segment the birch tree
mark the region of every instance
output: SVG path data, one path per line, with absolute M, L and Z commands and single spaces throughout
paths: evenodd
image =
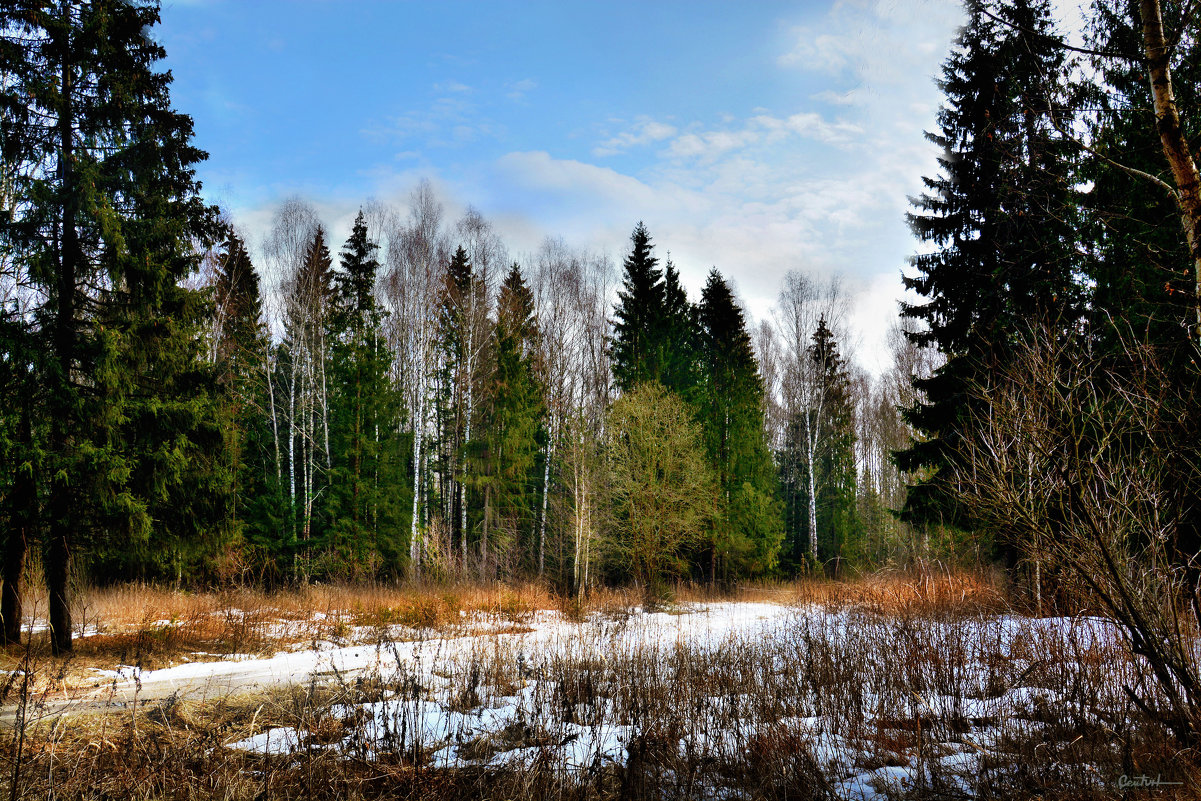
M 443 209 L 428 182 L 421 182 L 411 194 L 408 218 L 399 222 L 389 235 L 387 247 L 387 270 L 383 280 L 383 294 L 389 313 L 386 331 L 394 354 L 393 379 L 403 396 L 404 425 L 412 437 L 412 487 L 409 554 L 410 576 L 420 580 L 426 551 L 424 536 L 428 529 L 429 453 L 427 446 L 430 436 L 432 376 L 434 369 L 437 297 L 448 258 L 448 242 L 443 226 Z
M 845 311 L 845 303 L 837 277 L 822 287 L 801 273 L 789 272 L 785 277 L 775 313 L 782 355 L 781 404 L 784 426 L 781 465 L 785 495 L 785 524 L 791 539 L 791 555 L 795 564 L 807 558 L 818 563 L 817 492 L 815 466 L 819 448 L 829 433 L 825 425 L 830 386 L 822 378 L 823 363 L 810 357 L 810 349 L 820 321 L 824 319 L 832 328 L 840 329 Z M 802 524 L 805 530 L 804 547 L 800 536 Z

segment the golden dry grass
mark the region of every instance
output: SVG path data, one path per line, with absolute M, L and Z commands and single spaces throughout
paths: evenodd
M 223 658 L 231 654 L 264 654 L 321 640 L 342 640 L 357 629 L 395 627 L 441 630 L 460 626 L 482 615 L 518 622 L 537 610 L 557 610 L 573 620 L 595 613 L 621 615 L 645 604 L 645 595 L 635 587 L 597 587 L 583 601 L 555 594 L 542 583 L 426 585 L 314 585 L 272 592 L 244 588 L 213 592 L 190 592 L 139 583 L 84 590 L 75 602 L 74 625 L 88 636 L 77 637 L 73 662 L 75 670 L 129 664 L 151 669 L 178 662 Z M 701 584 L 680 584 L 674 590 L 672 604 L 683 605 L 724 600 L 864 608 L 883 615 L 977 613 L 1008 608 L 1002 584 L 995 574 L 980 572 L 925 571 L 880 573 L 841 582 L 822 578 L 742 584 L 730 590 Z M 35 586 L 27 596 L 27 611 L 37 619 L 45 608 L 43 592 Z M 11 669 L 25 654 L 25 646 L 13 646 L 0 654 L 0 668 Z M 46 634 L 34 633 L 27 643 L 39 658 L 49 649 Z
M 1138 667 L 1118 643 L 1071 639 L 1060 627 L 1029 621 L 999 627 L 992 611 L 1007 609 L 1003 583 L 990 573 L 927 572 L 881 574 L 841 582 L 819 579 L 749 585 L 721 594 L 701 585 L 676 587 L 674 603 L 735 600 L 823 606 L 847 612 L 831 616 L 803 613 L 773 637 L 732 639 L 712 648 L 620 646 L 606 638 L 624 629 L 603 618 L 580 628 L 580 640 L 566 650 L 530 654 L 511 641 L 476 637 L 467 653 L 424 678 L 418 668 L 384 676 L 316 678 L 307 684 L 203 700 L 170 697 L 108 714 L 75 715 L 64 726 L 47 717 L 31 727 L 21 756 L 15 734 L 0 739 L 0 757 L 20 771 L 0 771 L 0 795 L 5 795 L 6 774 L 19 775 L 16 797 L 44 797 L 52 788 L 63 797 L 252 798 L 690 798 L 713 786 L 736 788 L 747 798 L 830 798 L 847 770 L 917 763 L 930 784 L 910 794 L 896 786 L 888 798 L 955 797 L 956 762 L 942 762 L 987 727 L 989 754 L 979 763 L 988 775 L 975 786 L 981 797 L 1107 798 L 1118 773 L 1160 772 L 1193 788 L 1201 776 L 1192 757 L 1175 752 L 1162 730 L 1135 715 L 1117 731 L 1093 723 L 1123 698 L 1113 671 L 1130 678 Z M 99 643 L 161 631 L 173 619 L 180 633 L 161 652 L 221 636 L 235 636 L 249 619 L 273 649 L 281 643 L 270 636 L 280 621 L 304 624 L 296 630 L 329 637 L 350 626 L 380 627 L 395 636 L 398 624 L 439 629 L 442 634 L 471 634 L 469 620 L 477 611 L 521 623 L 533 610 L 557 608 L 574 615 L 627 615 L 645 599 L 636 589 L 599 589 L 579 605 L 532 584 L 413 587 L 317 587 L 279 593 L 176 594 L 155 588 L 123 587 L 89 593 L 87 603 L 104 635 L 79 640 Z M 569 775 L 550 758 L 507 768 L 433 770 L 423 745 L 364 755 L 320 746 L 366 733 L 364 719 L 345 710 L 387 698 L 416 714 L 437 681 L 447 709 L 468 710 L 517 693 L 532 674 L 547 679 L 534 685 L 531 709 L 548 710 L 587 725 L 628 725 L 632 734 L 626 764 Z M 551 755 L 573 730 L 551 713 L 512 727 L 466 737 L 460 753 L 481 758 L 518 746 Z M 1059 702 L 974 722 L 951 708 L 915 711 L 907 698 L 993 698 L 1017 686 L 1048 689 Z M 307 745 L 284 755 L 252 754 L 222 746 L 281 725 L 307 733 Z M 829 767 L 796 721 L 821 718 L 850 748 L 841 767 Z M 996 687 L 977 687 L 970 665 L 983 665 Z M 702 746 L 717 731 L 729 732 L 728 745 Z

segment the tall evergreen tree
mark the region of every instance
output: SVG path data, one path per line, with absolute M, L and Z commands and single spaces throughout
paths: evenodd
M 480 545 L 481 560 L 487 569 L 489 559 L 500 555 L 507 546 L 519 543 L 523 533 L 533 547 L 533 532 L 537 517 L 538 488 L 541 480 L 540 460 L 546 436 L 546 413 L 545 391 L 538 376 L 539 330 L 534 314 L 534 297 L 517 264 L 513 264 L 500 287 L 492 345 L 494 369 L 485 409 L 483 446 L 478 471 L 484 484 L 484 509 Z
M 697 310 L 687 299 L 686 293 L 680 282 L 679 273 L 669 257 L 664 265 L 663 286 L 663 307 L 660 329 L 656 336 L 661 368 L 660 382 L 687 401 L 693 401 L 700 381 L 699 368 L 700 353 L 698 347 L 701 337 L 698 327 Z
M 926 323 L 912 338 L 919 345 L 936 347 L 948 360 L 933 376 L 916 382 L 925 399 L 906 410 L 905 418 L 922 437 L 895 456 L 901 470 L 926 477 L 909 492 L 904 515 L 910 522 L 967 524 L 950 491 L 956 480 L 960 437 L 969 426 L 969 393 L 987 383 L 997 364 L 1004 362 L 1008 348 L 1031 324 L 1063 329 L 1074 325 L 1080 308 L 1071 235 L 1072 217 L 1068 202 L 1070 164 L 1053 118 L 1062 110 L 1054 107 L 1063 75 L 1063 51 L 1054 43 L 1049 5 L 1043 0 L 1019 0 L 989 10 L 987 0 L 969 3 L 967 22 L 943 71 L 944 105 L 939 114 L 939 132 L 926 135 L 944 150 L 939 177 L 926 179 L 927 192 L 914 201 L 917 210 L 908 217 L 915 233 L 936 248 L 911 260 L 917 274 L 905 277 L 905 286 L 927 299 L 924 303 L 905 305 L 901 314 Z
M 858 527 L 856 516 L 855 411 L 847 365 L 839 352 L 833 333 L 823 318 L 815 331 L 810 352 L 817 380 L 823 384 L 823 405 L 812 413 L 824 418 L 814 428 L 824 433 L 807 466 L 814 478 L 809 484 L 812 500 L 807 506 L 808 514 L 813 516 L 808 528 L 811 536 L 811 550 L 835 577 L 839 573 L 847 544 L 856 535 Z
M 612 369 L 617 386 L 626 392 L 642 382 L 662 379 L 662 368 L 665 291 L 662 271 L 658 266 L 650 236 L 644 224 L 639 222 L 631 236 L 631 250 L 624 260 L 623 288 L 618 291 L 618 301 L 615 308 L 614 335 L 612 346 Z
M 284 331 L 277 361 L 280 398 L 286 398 L 286 456 L 289 506 L 288 543 L 294 580 L 307 579 L 312 568 L 313 547 L 323 536 L 325 519 L 323 505 L 332 458 L 329 423 L 328 320 L 333 302 L 332 263 L 323 228 L 318 226 L 304 251 L 304 256 L 284 287 Z
M 435 400 L 435 412 L 438 433 L 437 452 L 438 492 L 442 518 L 449 532 L 451 548 L 457 546 L 462 556 L 467 554 L 468 540 L 466 479 L 469 421 L 467 382 L 475 380 L 468 368 L 470 311 L 477 299 L 472 295 L 483 292 L 465 248 L 459 246 L 449 262 L 439 297 L 437 339 L 440 359 Z
M 1165 223 L 1179 213 L 1172 196 L 1161 187 L 1131 175 L 1123 166 L 1156 176 L 1165 170 L 1163 150 L 1155 131 L 1154 104 L 1142 61 L 1143 37 L 1137 4 L 1126 0 L 1095 0 L 1089 34 L 1090 46 L 1098 52 L 1123 54 L 1125 58 L 1095 58 L 1092 65 L 1102 81 L 1082 87 L 1096 111 L 1091 134 L 1095 150 L 1107 158 L 1085 158 L 1081 173 L 1092 189 L 1083 196 L 1087 224 L 1082 231 L 1090 254 L 1086 269 L 1093 286 L 1090 308 L 1093 336 L 1099 346 L 1112 352 L 1123 349 L 1116 336 L 1129 333 L 1172 353 L 1171 361 L 1180 366 L 1191 358 L 1190 327 L 1193 322 L 1193 280 L 1190 254 L 1177 226 Z M 1174 69 L 1177 106 L 1188 131 L 1201 130 L 1201 39 L 1185 36 L 1180 39 Z M 1114 319 L 1129 325 L 1129 332 L 1114 332 Z
M 1144 58 L 1144 35 L 1139 3 L 1126 0 L 1094 0 L 1089 46 L 1097 52 L 1122 54 L 1125 58 L 1093 58 L 1093 66 L 1102 83 L 1085 85 L 1095 110 L 1090 134 L 1097 157 L 1085 158 L 1081 175 L 1092 186 L 1083 199 L 1087 224 L 1082 233 L 1088 255 L 1086 270 L 1093 287 L 1090 306 L 1090 346 L 1119 376 L 1139 367 L 1142 357 L 1134 346 L 1153 348 L 1178 398 L 1195 397 L 1201 384 L 1194 333 L 1196 292 L 1193 260 L 1187 241 L 1174 221 L 1181 214 L 1175 198 L 1163 187 L 1128 172 L 1132 169 L 1148 175 L 1168 175 Z M 1201 38 L 1182 28 L 1171 59 L 1176 104 L 1185 132 L 1201 132 Z M 1177 551 L 1187 563 L 1201 548 L 1201 497 L 1193 480 L 1171 482 L 1183 518 L 1173 523 Z M 1185 403 L 1172 436 L 1185 443 L 1194 439 L 1199 423 L 1196 405 Z M 1192 470 L 1187 448 L 1173 448 L 1171 470 L 1184 477 Z
M 716 580 L 719 567 L 728 575 L 762 574 L 774 567 L 783 535 L 775 473 L 764 430 L 764 389 L 743 313 L 724 278 L 715 269 L 710 272 L 698 309 L 700 366 L 698 417 L 702 423 L 705 445 L 721 491 L 721 508 L 715 522 L 715 535 L 709 546 L 707 569 L 711 583 Z
M 39 447 L 33 431 L 35 406 L 39 401 L 34 371 L 33 332 L 18 305 L 0 307 L 0 464 L 5 465 L 0 477 L 0 634 L 0 644 L 17 643 L 20 638 L 23 608 L 21 581 L 29 548 L 39 543 L 38 531 L 40 515 L 39 483 Z
M 391 360 L 382 331 L 383 315 L 375 300 L 378 246 L 369 239 L 364 215 L 360 212 L 341 254 L 341 270 L 335 273 L 333 307 L 330 317 L 331 363 L 331 445 L 333 456 L 328 502 L 330 519 L 329 544 L 340 570 L 350 576 L 372 566 L 398 571 L 404 549 L 400 501 L 407 478 L 397 434 L 400 402 L 388 376 Z
M 53 649 L 58 654 L 72 649 L 69 583 L 73 553 L 80 538 L 120 529 L 144 541 L 150 534 L 155 510 L 169 514 L 157 524 L 177 531 L 203 522 L 169 515 L 182 482 L 191 478 L 205 450 L 218 454 L 220 441 L 193 348 L 202 307 L 196 295 L 177 285 L 198 263 L 191 238 L 212 236 L 212 212 L 201 204 L 192 166 L 205 156 L 191 144 L 192 120 L 170 109 L 169 73 L 154 70 L 164 51 L 149 35 L 159 16 L 157 4 L 107 0 L 84 4 L 14 0 L 0 7 L 0 69 L 7 77 L 3 98 L 7 146 L 18 160 L 43 167 L 17 177 L 12 188 L 14 213 L 3 221 L 0 238 L 27 266 L 31 281 L 44 300 L 35 313 L 40 353 L 35 369 L 46 396 L 36 411 L 45 424 L 45 562 Z M 201 512 L 198 494 L 191 509 Z
M 214 287 L 215 305 L 214 358 L 216 377 L 224 406 L 222 415 L 226 433 L 226 452 L 231 488 L 227 501 L 226 526 L 233 536 L 270 560 L 271 569 L 282 545 L 277 534 L 283 529 L 285 514 L 280 458 L 271 426 L 271 343 L 263 316 L 259 277 L 241 238 L 230 230 L 218 256 Z

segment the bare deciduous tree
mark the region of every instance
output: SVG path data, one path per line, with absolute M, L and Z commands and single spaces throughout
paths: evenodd
M 1195 575 L 1197 555 L 1180 552 L 1181 519 L 1189 498 L 1181 487 L 1194 486 L 1201 475 L 1198 442 L 1181 436 L 1180 426 L 1195 398 L 1182 397 L 1149 350 L 1133 346 L 1126 348 L 1132 369 L 1109 370 L 1078 343 L 1042 332 L 1030 335 L 990 389 L 978 393 L 980 411 L 970 423 L 975 435 L 961 440 L 971 482 L 960 486 L 960 497 L 974 515 L 998 533 L 1019 543 L 1028 558 L 1063 576 L 1062 592 L 1079 586 L 1085 604 L 1098 607 L 1119 624 L 1133 653 L 1145 660 L 1154 678 L 1153 686 L 1126 687 L 1129 697 L 1153 719 L 1163 721 L 1185 746 L 1195 747 L 1201 734 L 1201 669 L 1197 664 L 1199 595 L 1187 578 Z

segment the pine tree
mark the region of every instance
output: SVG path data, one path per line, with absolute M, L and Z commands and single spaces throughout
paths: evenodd
M 699 327 L 700 376 L 698 418 L 702 424 L 706 448 L 721 489 L 722 505 L 715 523 L 715 536 L 709 546 L 707 570 L 711 583 L 717 580 L 718 561 L 726 574 L 751 575 L 764 573 L 774 567 L 784 532 L 776 489 L 776 478 L 764 427 L 764 390 L 743 313 L 727 283 L 715 269 L 710 272 L 698 310 Z
M 19 255 L 43 301 L 35 313 L 39 343 L 36 373 L 45 393 L 36 411 L 45 424 L 45 562 L 54 653 L 72 650 L 69 579 L 75 545 L 104 531 L 122 530 L 145 542 L 156 511 L 168 515 L 155 527 L 183 537 L 186 529 L 207 526 L 203 481 L 188 506 L 172 513 L 182 482 L 197 478 L 206 458 L 219 458 L 220 440 L 194 347 L 204 304 L 177 284 L 198 263 L 191 238 L 213 236 L 212 212 L 201 204 L 192 166 L 205 155 L 191 144 L 192 120 L 170 109 L 170 74 L 153 69 L 165 53 L 149 36 L 159 17 L 157 4 L 106 0 L 85 4 L 13 0 L 0 8 L 7 159 L 43 167 L 18 176 L 12 185 L 13 212 L 0 229 L 5 248 Z
M 944 69 L 942 87 L 947 99 L 939 115 L 940 132 L 926 136 L 944 149 L 940 176 L 926 179 L 927 192 L 915 201 L 917 210 L 908 217 L 913 231 L 936 248 L 911 260 L 917 274 L 905 277 L 905 286 L 927 299 L 924 303 L 904 306 L 902 314 L 926 323 L 912 338 L 917 344 L 936 347 L 948 360 L 933 376 L 916 383 L 926 398 L 905 411 L 905 418 L 922 436 L 895 458 L 902 471 L 926 477 L 909 492 L 903 517 L 914 523 L 968 525 L 950 492 L 957 479 L 958 439 L 970 425 L 968 394 L 987 383 L 996 366 L 1006 360 L 1008 348 L 1033 325 L 1065 330 L 1076 324 L 1080 292 L 1074 281 L 1068 159 L 1052 118 L 1063 110 L 1053 107 L 1062 76 L 1063 52 L 1052 43 L 1050 7 L 1042 0 L 1020 0 L 993 12 L 980 0 L 969 5 L 969 18 Z
M 649 234 L 643 223 L 639 222 L 631 236 L 631 251 L 624 260 L 623 288 L 618 291 L 618 302 L 615 309 L 614 336 L 612 346 L 613 375 L 618 387 L 627 392 L 640 383 L 661 379 L 662 375 L 664 312 L 666 299 L 662 272 L 658 266 L 658 259 L 652 255 L 653 247 Z

